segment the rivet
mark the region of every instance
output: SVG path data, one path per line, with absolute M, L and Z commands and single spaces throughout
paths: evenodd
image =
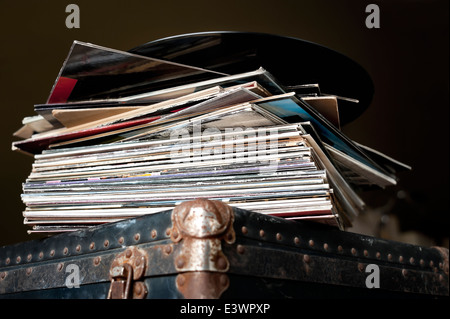
M 178 229 L 173 229 L 172 234 L 174 239 L 177 240 L 179 236 L 179 234 L 177 230 Z
M 364 268 L 364 265 L 362 263 L 358 263 L 358 270 L 361 272 L 363 272 Z
M 399 262 L 403 262 L 404 260 L 403 256 L 399 256 Z
M 179 286 L 183 286 L 185 282 L 185 278 L 184 275 L 180 274 L 179 276 L 178 274 L 176 281 L 177 279 L 177 283 Z
M 109 240 L 105 240 L 103 244 L 103 245 L 105 248 L 109 246 Z
M 409 260 L 411 264 L 414 264 L 415 261 L 413 257 L 410 257 L 410 260 Z
M 439 280 L 442 281 L 444 281 L 444 278 L 442 274 L 439 275 Z
M 101 258 L 97 256 L 97 257 L 94 258 L 94 265 L 97 266 L 100 264 Z
M 26 274 L 27 275 L 29 276 L 32 272 L 32 268 L 30 266 L 28 269 L 27 267 Z
M 91 250 L 95 248 L 95 243 L 93 242 L 91 242 L 89 247 Z
M 10 258 L 8 257 L 5 262 L 7 266 L 9 263 L 10 265 Z
M 310 256 L 306 254 L 303 256 L 303 259 L 305 263 L 309 263 L 310 261 Z
M 376 253 L 376 258 L 379 258 L 377 259 L 381 258 L 381 253 L 379 252 Z
M 354 255 L 356 255 L 356 249 L 355 248 L 351 248 L 351 253 Z
M 325 242 L 323 246 L 324 250 L 328 250 L 329 248 L 328 244 L 326 243 Z
M 369 254 L 367 250 L 364 250 L 363 253 L 365 257 L 368 257 Z
M 402 270 L 402 274 L 405 278 L 408 274 L 408 271 L 405 269 Z
M 171 232 L 171 228 L 167 228 L 165 233 L 166 233 L 167 236 L 170 236 Z
M 177 268 L 181 268 L 185 265 L 185 261 L 183 256 L 179 256 L 176 261 L 176 266 Z
M 239 254 L 243 254 L 245 251 L 245 250 L 244 246 L 240 245 L 237 245 L 237 251 Z
M 217 259 L 216 266 L 218 269 L 222 270 L 226 269 L 228 265 L 227 261 L 224 257 L 220 257 Z
M 260 237 L 264 237 L 265 235 L 264 229 L 263 231 L 262 228 L 259 232 Z
M 338 251 L 341 252 L 343 252 L 343 248 L 340 244 L 338 247 Z
M 138 241 L 140 238 L 140 234 L 138 233 L 137 232 L 134 236 L 135 241 Z
M 45 254 L 41 251 L 39 254 L 39 259 L 42 259 L 44 255 Z
M 57 266 L 57 270 L 60 271 L 63 269 L 63 263 L 59 263 Z
M 313 247 L 314 246 L 314 242 L 311 238 L 311 240 L 309 240 L 309 246 Z
M 282 239 L 282 235 L 279 233 L 276 234 L 276 239 L 280 241 Z
M 141 295 L 142 291 L 142 289 L 141 285 L 138 284 L 133 286 L 134 290 L 133 292 L 137 294 L 137 295 Z
M 51 250 L 50 252 L 50 256 L 53 257 L 55 253 L 55 250 Z
M 68 253 L 68 249 L 66 246 L 63 250 L 63 254 L 66 255 Z
M 32 257 L 31 253 L 30 255 L 29 253 L 27 256 L 27 261 L 31 261 Z
M 431 260 L 430 259 L 429 266 L 432 267 L 434 266 L 434 262 Z
M 75 249 L 76 249 L 77 252 L 80 252 L 81 250 L 81 245 L 77 245 Z
M 20 263 L 21 259 L 20 255 L 19 257 L 18 255 L 16 258 L 16 263 Z
M 130 258 L 132 255 L 132 251 L 129 249 L 127 249 L 125 253 L 126 258 Z
M 419 262 L 421 266 L 424 266 L 425 262 L 423 259 L 419 259 L 421 260 Z
M 134 288 L 133 294 L 139 298 L 146 293 L 146 288 L 143 282 L 135 282 L 133 290 Z
M 164 247 L 164 251 L 166 254 L 170 254 L 172 250 L 172 246 L 171 245 L 167 245 Z
M 442 271 L 443 267 L 443 263 L 441 262 L 439 262 L 439 267 Z
M 393 255 L 389 253 L 388 256 L 388 260 L 391 261 L 392 261 L 393 256 L 391 256 Z
M 224 274 L 223 273 L 220 277 L 220 284 L 223 286 L 227 286 L 229 282 L 228 276 Z
M 2 272 L 0 275 L 0 279 L 2 279 L 2 280 L 6 278 L 6 272 Z
M 156 230 L 152 230 L 151 233 L 151 238 L 154 238 L 152 239 L 156 238 L 157 234 L 157 231 Z
M 241 230 L 242 234 L 246 235 L 248 232 L 248 230 L 246 226 L 242 226 Z
M 300 241 L 299 237 L 295 237 L 294 239 L 294 243 L 298 245 L 299 243 L 300 245 Z
M 123 244 L 124 242 L 124 238 L 122 237 L 121 236 L 118 240 L 119 245 L 120 244 Z

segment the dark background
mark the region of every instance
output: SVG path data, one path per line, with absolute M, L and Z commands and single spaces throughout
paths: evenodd
M 262 32 L 296 37 L 323 45 L 346 55 L 362 65 L 369 73 L 374 81 L 375 93 L 372 104 L 357 120 L 343 127 L 343 132 L 353 140 L 371 147 L 413 167 L 411 172 L 401 173 L 398 187 L 363 195 L 373 211 L 362 216 L 353 230 L 378 236 L 407 242 L 448 246 L 449 214 L 449 111 L 448 42 L 449 36 L 448 1 L 425 0 L 391 1 L 304 1 L 300 0 L 256 1 L 138 1 L 30 1 L 26 3 L 0 0 L 0 97 L 1 112 L 0 153 L 1 187 L 0 246 L 37 238 L 33 235 L 27 235 L 22 216 L 21 185 L 30 172 L 33 157 L 11 151 L 12 135 L 21 125 L 23 117 L 34 115 L 33 104 L 44 103 L 74 39 L 120 50 L 128 50 L 146 42 L 169 36 L 192 32 L 224 30 Z M 366 29 L 366 6 L 370 3 L 379 4 L 381 16 L 381 29 Z M 76 3 L 80 6 L 81 29 L 66 29 L 66 5 Z

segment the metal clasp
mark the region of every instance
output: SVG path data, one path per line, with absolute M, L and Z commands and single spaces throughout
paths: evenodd
M 145 297 L 147 293 L 147 289 L 143 281 L 139 281 L 143 276 L 145 271 L 146 261 L 145 254 L 135 247 L 129 247 L 115 258 L 110 269 L 110 275 L 111 283 L 107 298 L 110 299 L 128 299 L 131 297 L 134 299 L 141 299 Z
M 179 292 L 186 298 L 190 299 L 219 298 L 229 285 L 229 280 L 226 274 L 230 266 L 227 256 L 222 252 L 222 241 L 232 245 L 235 241 L 236 235 L 233 227 L 234 217 L 233 208 L 220 201 L 201 199 L 197 199 L 192 201 L 184 202 L 174 208 L 172 214 L 172 221 L 171 238 L 174 243 L 180 243 L 180 247 L 174 255 L 174 262 L 175 268 L 179 273 L 176 280 L 176 286 Z
M 171 239 L 175 244 L 183 240 L 183 244 L 181 250 L 175 258 L 175 266 L 178 272 L 193 271 L 205 271 L 226 272 L 229 268 L 229 261 L 222 251 L 222 239 L 229 244 L 235 243 L 235 234 L 233 226 L 234 218 L 233 208 L 220 201 L 201 199 L 197 199 L 192 201 L 184 202 L 174 208 L 172 215 L 172 222 Z
M 131 283 L 133 276 L 133 269 L 131 265 L 127 264 L 121 266 L 117 266 L 112 269 L 110 273 L 112 278 L 111 279 L 111 284 L 108 295 L 108 299 L 128 299 L 130 290 Z

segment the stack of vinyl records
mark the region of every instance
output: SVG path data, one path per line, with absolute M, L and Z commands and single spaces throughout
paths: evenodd
M 366 73 L 354 62 L 329 49 L 301 40 L 264 34 L 217 32 L 184 35 L 155 41 L 126 52 L 77 41 L 73 44 L 46 102 L 34 106 L 35 115 L 24 118 L 22 128 L 13 134 L 21 139 L 13 143 L 13 149 L 35 156 L 32 171 L 23 185 L 24 223 L 30 226 L 29 232 L 58 233 L 171 209 L 183 201 L 201 198 L 220 200 L 239 208 L 295 220 L 312 220 L 344 229 L 365 209 L 365 204 L 358 194 L 366 188 L 395 186 L 397 172 L 410 167 L 347 138 L 340 130 L 340 126 L 358 116 L 370 102 L 372 89 Z M 302 63 L 286 61 L 285 52 L 295 53 Z M 323 61 L 310 61 L 320 50 Z M 347 77 L 335 75 L 341 68 L 347 73 Z

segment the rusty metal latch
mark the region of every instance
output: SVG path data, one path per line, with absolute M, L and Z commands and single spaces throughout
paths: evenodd
M 177 250 L 174 260 L 175 268 L 179 273 L 176 279 L 176 286 L 179 292 L 186 298 L 191 299 L 218 298 L 229 287 L 229 279 L 226 273 L 229 269 L 230 263 L 227 257 L 222 250 L 222 240 L 228 244 L 233 244 L 236 237 L 233 226 L 234 218 L 233 208 L 220 201 L 201 199 L 182 203 L 174 208 L 172 214 L 172 220 L 171 239 L 175 244 L 180 243 L 181 248 Z
M 176 269 L 180 272 L 187 271 L 211 271 L 224 272 L 228 271 L 229 265 L 229 261 L 222 251 L 221 244 L 222 240 L 230 244 L 234 243 L 235 239 L 235 233 L 233 227 L 234 216 L 232 208 L 220 201 L 201 199 L 197 199 L 192 201 L 182 203 L 173 209 L 172 218 L 173 226 L 171 232 L 171 240 L 176 243 L 183 240 L 182 248 L 175 260 Z
M 144 282 L 138 280 L 142 279 L 145 271 L 146 263 L 146 259 L 145 254 L 135 247 L 129 247 L 115 258 L 110 269 L 110 275 L 111 283 L 107 298 L 110 299 L 127 299 L 131 298 L 136 299 L 143 299 L 147 293 L 147 288 Z

